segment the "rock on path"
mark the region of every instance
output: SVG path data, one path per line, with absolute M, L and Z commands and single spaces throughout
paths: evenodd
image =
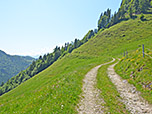
M 127 82 L 127 80 L 122 80 L 122 78 L 118 75 L 115 73 L 114 68 L 114 66 L 118 63 L 111 65 L 108 69 L 108 75 L 113 83 L 115 84 L 117 89 L 120 94 L 121 98 L 122 96 L 122 101 L 126 106 L 127 109 L 133 114 L 152 114 L 152 106 L 142 98 L 139 94 L 139 92 L 137 92 L 135 87 Z
M 85 75 L 85 77 L 83 81 L 84 82 L 82 90 L 83 90 L 83 91 L 80 103 L 79 102 L 77 110 L 79 114 L 101 114 L 103 113 L 102 109 L 105 108 L 100 105 L 100 104 L 104 102 L 104 100 L 100 98 L 99 97 L 100 93 L 100 89 L 99 91 L 96 87 L 95 89 L 96 81 L 96 77 L 98 69 L 102 66 L 113 62 L 116 60 L 114 58 L 113 61 L 103 64 L 100 65 L 94 68 Z

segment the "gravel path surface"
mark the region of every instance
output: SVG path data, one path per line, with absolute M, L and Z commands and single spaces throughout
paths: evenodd
M 115 84 L 118 91 L 123 100 L 122 101 L 126 106 L 127 109 L 133 114 L 152 114 L 152 105 L 148 104 L 148 102 L 147 102 L 141 97 L 139 92 L 135 90 L 137 89 L 132 85 L 127 82 L 127 80 L 123 80 L 120 76 L 115 73 L 114 66 L 118 63 L 116 63 L 112 65 L 108 68 L 108 75 L 112 82 Z
M 77 109 L 79 114 L 101 114 L 103 113 L 102 109 L 105 107 L 103 107 L 99 104 L 104 103 L 104 100 L 100 98 L 99 99 L 100 91 L 100 90 L 96 88 L 95 89 L 96 81 L 96 77 L 98 69 L 102 66 L 113 62 L 116 60 L 114 58 L 113 61 L 103 64 L 100 65 L 94 68 L 86 74 L 84 79 L 83 82 L 84 82 L 82 90 L 83 90 L 83 91 L 80 103 L 79 102 L 78 107 Z

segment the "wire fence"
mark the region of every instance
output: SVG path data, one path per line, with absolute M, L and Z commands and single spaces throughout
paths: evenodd
M 152 56 L 145 52 L 147 51 L 147 50 L 151 52 L 152 55 L 152 50 L 148 48 L 145 48 L 145 45 L 143 43 L 142 47 L 142 53 L 143 57 L 145 57 L 145 55 L 152 59 Z M 123 54 L 123 56 L 128 58 L 128 53 L 127 49 L 126 49 Z M 137 50 L 141 49 L 141 47 L 139 48 L 135 49 Z M 135 51 L 135 50 L 134 49 L 134 51 Z M 132 52 L 132 51 L 131 50 L 131 52 Z
M 148 48 L 145 48 L 148 50 L 152 52 L 152 50 Z
M 144 54 L 148 56 L 152 59 L 152 56 L 151 56 L 147 53 Z M 148 48 L 145 49 L 150 50 L 148 51 L 152 52 L 152 50 Z
M 146 53 L 144 54 L 148 56 L 151 58 L 152 60 L 152 57 Z

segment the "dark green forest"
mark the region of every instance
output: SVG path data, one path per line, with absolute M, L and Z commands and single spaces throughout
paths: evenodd
M 138 14 L 145 13 L 143 14 L 151 13 L 151 9 L 149 8 L 152 8 L 152 0 L 123 0 L 119 9 L 117 13 L 116 11 L 112 16 L 111 11 L 112 10 L 108 8 L 105 12 L 101 13 L 100 17 L 98 21 L 98 30 L 102 29 L 100 30 L 102 30 L 106 28 L 108 28 L 124 20 L 127 20 L 131 18 L 133 19 L 136 18 L 137 13 Z
M 13 76 L 17 75 L 19 72 L 25 69 L 31 64 L 34 59 L 34 58 L 26 56 L 13 56 L 9 55 L 4 52 L 0 50 L 0 85 L 1 83 L 4 84 L 1 82 L 5 82 Z

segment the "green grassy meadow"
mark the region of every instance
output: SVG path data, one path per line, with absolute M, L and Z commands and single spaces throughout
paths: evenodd
M 3 113 L 5 112 L 18 113 L 66 113 L 64 114 L 71 113 L 76 113 L 76 112 L 75 108 L 78 102 L 81 91 L 82 84 L 82 80 L 87 72 L 88 71 L 93 67 L 94 67 L 100 63 L 108 62 L 110 58 L 89 57 L 85 56 L 79 56 L 75 54 L 70 54 L 65 57 L 65 58 L 60 60 L 47 69 L 40 73 L 36 76 L 24 83 L 20 85 L 20 86 L 6 94 L 1 97 L 0 98 L 0 112 Z
M 35 113 L 42 114 L 40 113 L 63 114 L 72 114 L 77 113 L 76 107 L 80 99 L 79 95 L 81 94 L 82 90 L 81 90 L 83 82 L 82 80 L 87 72 L 94 67 L 98 65 L 112 60 L 112 57 L 117 58 L 122 58 L 123 54 L 126 49 L 130 52 L 135 51 L 141 44 L 145 44 L 149 49 L 152 49 L 152 15 L 149 14 L 145 15 L 146 21 L 141 21 L 139 16 L 135 19 L 131 19 L 127 21 L 123 21 L 103 31 L 98 32 L 95 37 L 91 39 L 86 43 L 74 51 L 70 54 L 68 54 L 64 57 L 58 60 L 52 65 L 48 68 L 40 73 L 19 86 L 11 91 L 1 96 L 0 97 L 0 113 Z M 107 92 L 115 87 L 114 86 L 106 76 L 105 69 L 109 66 L 105 66 L 99 70 L 97 80 L 98 78 L 98 82 L 97 87 L 103 91 Z M 117 99 L 112 101 L 116 103 L 109 104 L 105 104 L 105 106 L 108 106 L 106 112 L 110 112 L 115 111 L 115 113 L 119 112 L 120 113 L 129 113 L 122 107 L 124 107 Z M 108 84 L 109 86 L 108 88 L 106 87 L 103 89 L 99 83 L 103 81 L 101 78 L 105 80 L 104 86 Z M 114 89 L 115 95 L 120 96 L 115 89 Z M 111 96 L 109 92 L 109 97 L 113 99 L 115 96 Z M 105 103 L 108 99 L 104 95 Z M 118 108 L 122 108 L 120 112 Z M 120 107 L 115 104 L 120 104 Z M 102 74 L 105 78 L 101 77 Z M 101 73 L 104 71 L 104 74 Z

